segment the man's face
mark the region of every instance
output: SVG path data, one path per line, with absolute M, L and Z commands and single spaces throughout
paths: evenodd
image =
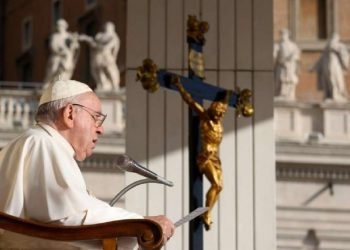
M 103 126 L 98 126 L 98 122 L 96 122 L 96 119 L 100 118 L 101 110 L 101 104 L 97 96 L 93 93 L 86 93 L 88 94 L 83 94 L 73 106 L 73 111 L 75 115 L 74 123 L 74 127 L 72 129 L 71 144 L 75 151 L 75 160 L 81 161 L 92 154 L 93 150 L 95 147 L 99 136 L 103 134 L 104 131 Z
M 212 120 L 216 122 L 220 121 L 223 117 L 224 116 L 224 112 L 221 110 L 213 108 L 211 108 L 210 111 L 210 116 Z

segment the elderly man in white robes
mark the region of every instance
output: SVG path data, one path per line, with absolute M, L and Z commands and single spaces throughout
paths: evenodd
M 12 141 L 0 151 L 0 211 L 22 218 L 48 223 L 54 223 L 64 225 L 82 225 L 98 223 L 122 219 L 144 218 L 135 213 L 116 207 L 112 207 L 108 204 L 92 196 L 88 192 L 82 175 L 76 161 L 82 161 L 92 154 L 100 135 L 104 132 L 103 123 L 106 117 L 101 111 L 101 103 L 98 97 L 86 84 L 71 80 L 58 80 L 45 89 L 41 97 L 38 110 L 36 116 L 37 124 Z M 174 234 L 174 225 L 166 216 L 147 216 L 147 218 L 158 222 L 162 227 L 166 240 Z M 128 246 L 121 249 L 132 249 Z

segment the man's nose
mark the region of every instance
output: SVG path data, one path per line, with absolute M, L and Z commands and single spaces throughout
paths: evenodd
M 98 132 L 96 133 L 100 135 L 104 134 L 104 128 L 102 124 L 101 126 L 97 128 L 96 132 Z

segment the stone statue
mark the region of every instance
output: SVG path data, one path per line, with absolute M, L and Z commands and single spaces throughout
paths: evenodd
M 344 77 L 344 71 L 349 68 L 349 53 L 345 45 L 340 42 L 339 34 L 334 33 L 331 38 L 328 42 L 319 60 L 314 66 L 311 71 L 317 71 L 318 80 L 317 84 L 319 89 L 324 91 L 326 100 L 332 100 L 338 102 L 344 102 L 348 100 L 348 93 Z
M 80 48 L 79 39 L 79 35 L 76 33 L 72 33 L 67 31 L 68 27 L 68 23 L 63 19 L 59 19 L 56 23 L 56 27 L 57 31 L 53 33 L 50 39 L 50 47 L 51 53 L 48 62 L 46 71 L 46 75 L 44 81 L 47 84 L 54 81 L 58 79 L 67 80 L 71 79 L 78 57 Z
M 206 206 L 210 209 L 204 213 L 202 219 L 206 230 L 209 230 L 212 223 L 211 211 L 218 198 L 223 187 L 223 183 L 221 163 L 219 156 L 219 146 L 222 140 L 223 134 L 223 126 L 222 124 L 225 113 L 227 109 L 229 100 L 233 93 L 232 91 L 227 91 L 217 100 L 213 101 L 208 109 L 206 109 L 200 104 L 193 99 L 191 95 L 187 92 L 178 78 L 175 78 L 171 81 L 180 93 L 183 99 L 189 106 L 192 110 L 198 114 L 200 121 L 200 138 L 201 148 L 196 160 L 201 173 L 205 175 L 211 185 L 206 195 Z
M 280 41 L 276 44 L 274 48 L 275 70 L 276 93 L 277 99 L 291 100 L 295 100 L 295 90 L 298 83 L 298 66 L 300 58 L 300 51 L 296 44 L 290 40 L 289 34 L 288 30 L 285 29 L 280 32 L 281 36 Z
M 120 46 L 120 40 L 115 30 L 115 25 L 111 22 L 107 22 L 104 26 L 104 31 L 96 34 L 94 38 L 84 35 L 80 35 L 80 41 L 87 41 L 91 49 L 91 58 L 90 65 L 91 71 L 97 86 L 97 90 L 104 91 L 119 90 L 120 76 L 119 70 L 117 66 L 117 58 Z

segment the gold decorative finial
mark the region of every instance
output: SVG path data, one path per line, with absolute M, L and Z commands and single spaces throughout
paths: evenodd
M 150 92 L 154 92 L 159 88 L 159 84 L 157 80 L 157 74 L 158 68 L 156 64 L 154 63 L 152 59 L 148 58 L 147 58 L 143 60 L 143 65 L 139 67 L 138 66 L 136 81 L 141 81 L 142 85 L 144 89 Z
M 241 91 L 238 87 L 236 92 L 237 92 L 238 97 L 237 98 L 236 111 L 236 115 L 238 118 L 241 114 L 242 115 L 245 117 L 249 117 L 253 115 L 254 111 L 253 105 L 251 104 L 250 99 L 252 95 L 252 91 L 248 89 L 244 89 Z
M 193 74 L 202 79 L 206 78 L 205 77 L 205 62 L 203 53 L 201 47 L 204 45 L 205 41 L 204 33 L 208 32 L 209 28 L 208 23 L 204 21 L 200 21 L 193 15 L 189 15 L 187 23 L 187 41 L 189 44 L 189 52 L 188 57 L 189 67 Z M 197 43 L 197 47 L 193 45 Z
M 197 20 L 196 16 L 192 15 L 190 15 L 188 16 L 187 27 L 187 39 L 199 43 L 204 44 L 205 40 L 204 35 L 204 33 L 208 32 L 209 28 L 209 26 L 208 22 L 202 21 Z

